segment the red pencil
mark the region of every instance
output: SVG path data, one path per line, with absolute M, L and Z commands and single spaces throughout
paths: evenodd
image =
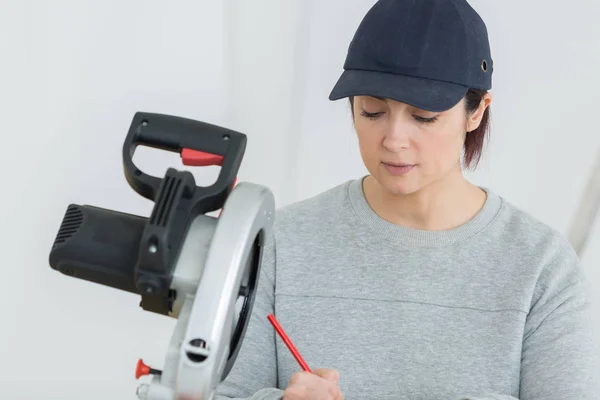
M 312 373 L 309 367 L 300 354 L 283 329 L 273 314 L 271 314 L 267 317 L 271 323 L 294 357 L 304 371 Z

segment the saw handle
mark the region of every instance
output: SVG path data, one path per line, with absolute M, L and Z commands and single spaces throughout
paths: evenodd
M 180 153 L 184 164 L 197 166 L 220 165 L 221 171 L 215 183 L 206 190 L 214 194 L 229 193 L 237 176 L 245 150 L 247 140 L 246 135 L 229 129 L 203 122 L 170 115 L 141 112 L 137 112 L 134 116 L 130 128 L 123 146 L 123 165 L 126 178 L 131 187 L 138 193 L 148 199 L 154 201 L 160 185 L 162 178 L 151 176 L 138 169 L 133 162 L 133 155 L 137 146 L 141 145 L 173 152 Z
M 221 209 L 232 190 L 245 152 L 247 137 L 242 133 L 204 122 L 170 115 L 142 112 L 137 112 L 134 116 L 123 145 L 123 164 L 126 180 L 138 194 L 156 203 L 141 235 L 138 255 L 134 271 L 134 280 L 137 291 L 142 295 L 141 307 L 145 310 L 167 315 L 171 310 L 174 295 L 170 287 L 176 260 L 190 223 L 196 216 Z M 137 168 L 133 161 L 134 150 L 140 145 L 179 153 L 185 165 L 221 165 L 217 180 L 209 187 L 198 186 L 191 172 L 169 167 L 163 177 L 151 176 Z

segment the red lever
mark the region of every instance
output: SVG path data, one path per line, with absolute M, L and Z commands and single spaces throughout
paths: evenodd
M 187 166 L 222 166 L 223 160 L 223 156 L 218 155 L 196 150 L 193 149 L 183 148 L 181 152 L 181 156 L 183 164 Z M 232 186 L 232 188 L 236 186 L 237 181 L 237 177 L 236 177 Z M 220 216 L 223 210 L 221 209 L 218 216 Z
M 204 152 L 196 150 L 184 148 L 181 152 L 181 156 L 183 164 L 189 166 L 222 166 L 223 156 Z
M 139 359 L 137 363 L 135 374 L 136 379 L 138 379 L 142 376 L 149 375 L 149 374 L 160 375 L 162 371 L 156 370 L 151 368 L 145 364 L 144 363 L 142 359 Z

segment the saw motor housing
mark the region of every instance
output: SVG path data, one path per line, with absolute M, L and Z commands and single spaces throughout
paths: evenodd
M 264 246 L 272 228 L 275 212 L 273 195 L 266 187 L 246 182 L 235 185 L 237 175 L 246 147 L 246 136 L 241 133 L 203 122 L 162 114 L 137 112 L 134 117 L 123 146 L 123 166 L 127 182 L 139 194 L 155 203 L 150 216 L 146 217 L 88 205 L 69 204 L 49 256 L 50 267 L 66 275 L 141 296 L 140 306 L 145 310 L 178 319 L 161 373 L 155 374 L 150 385 L 145 385 L 138 390 L 138 396 L 148 400 L 174 400 L 182 396 L 191 399 L 210 399 L 215 388 L 227 375 L 235 363 L 251 313 L 258 281 Z M 168 167 L 163 179 L 148 175 L 135 166 L 132 155 L 139 144 L 180 153 L 184 164 L 197 166 L 218 165 L 222 168 L 215 183 L 208 187 L 197 187 L 192 173 Z M 206 214 L 220 209 L 221 213 L 217 218 Z M 237 315 L 236 306 L 241 299 L 241 312 Z

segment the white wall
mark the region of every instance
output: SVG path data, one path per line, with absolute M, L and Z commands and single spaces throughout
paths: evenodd
M 273 189 L 279 206 L 301 199 L 364 173 L 353 134 L 347 102 L 330 103 L 327 97 L 340 72 L 347 47 L 356 26 L 374 0 L 286 1 L 271 0 L 211 2 L 105 1 L 101 2 L 13 0 L 0 5 L 0 122 L 3 180 L 1 248 L 7 277 L 2 280 L 3 328 L 0 332 L 0 393 L 7 399 L 135 398 L 134 366 L 139 357 L 160 368 L 174 321 L 141 311 L 135 296 L 64 277 L 49 268 L 47 256 L 68 203 L 89 204 L 147 216 L 153 205 L 132 191 L 122 176 L 121 145 L 134 113 L 138 110 L 180 115 L 238 129 L 249 135 L 249 143 L 239 179 L 266 184 Z M 481 170 L 471 176 L 561 231 L 567 231 L 600 144 L 594 120 L 600 85 L 594 71 L 600 70 L 600 53 L 595 46 L 600 35 L 600 3 L 586 0 L 569 2 L 547 1 L 541 10 L 538 2 L 472 0 L 473 4 L 486 20 L 492 41 L 495 68 L 492 143 Z M 158 175 L 169 165 L 181 167 L 177 155 L 141 149 L 135 157 L 141 168 Z M 600 289 L 600 219 L 596 224 L 583 261 L 596 289 Z M 201 183 L 215 178 L 216 169 L 193 171 Z M 309 157 L 324 163 L 327 173 L 319 172 Z

